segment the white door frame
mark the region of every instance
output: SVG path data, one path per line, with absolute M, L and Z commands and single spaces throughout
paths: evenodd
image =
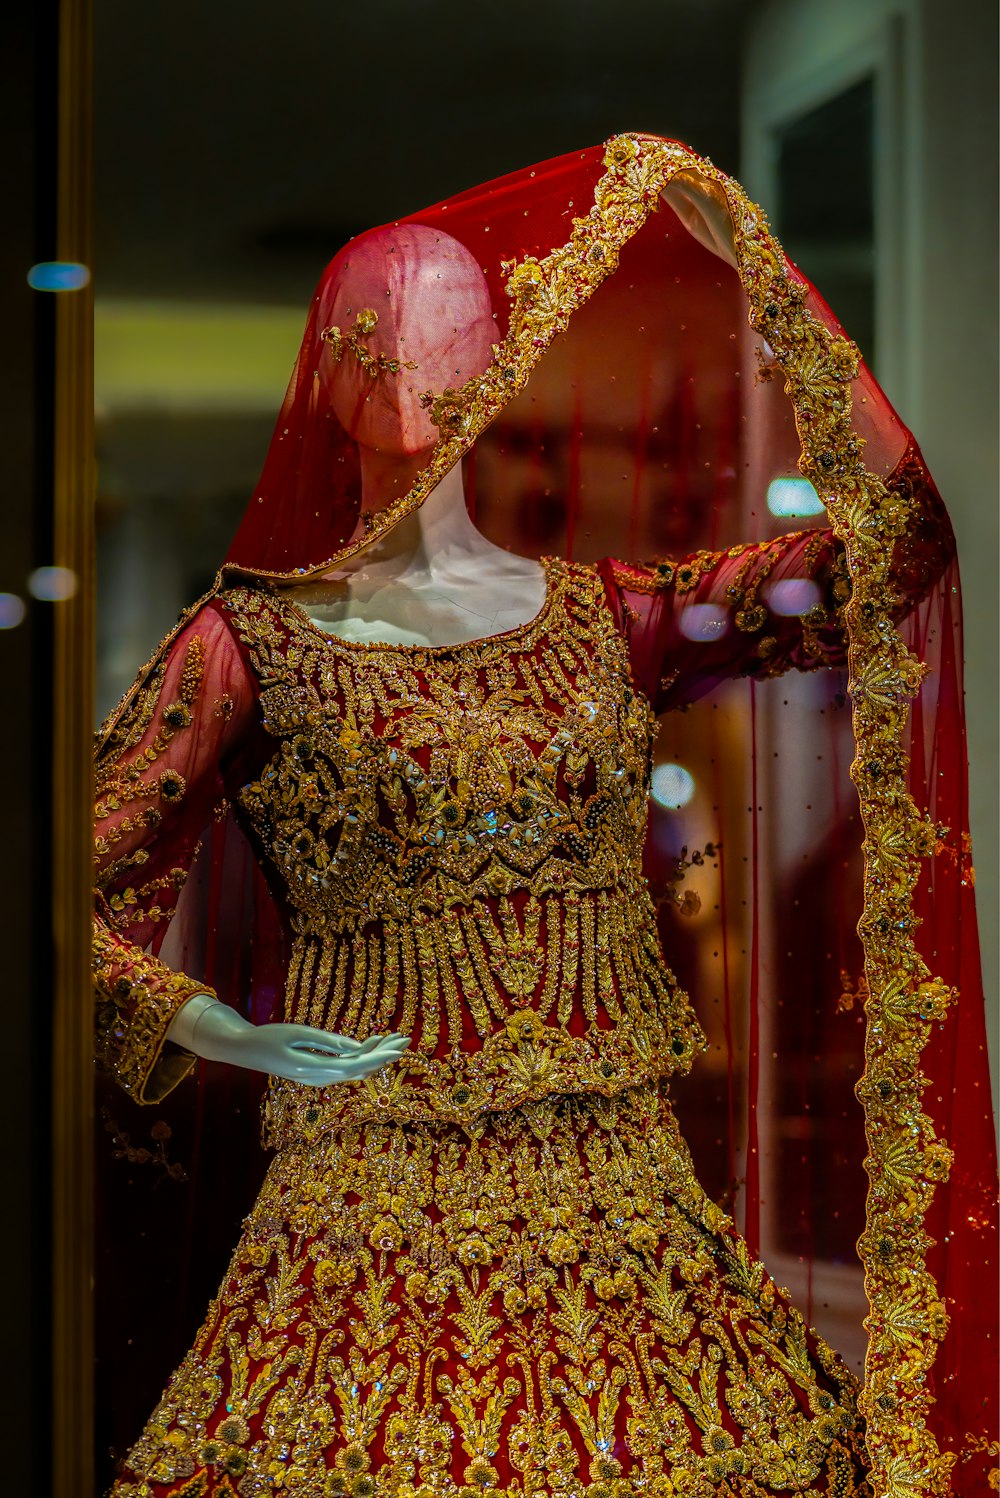
M 827 31 L 811 56 L 805 51 L 810 29 L 779 26 L 776 11 L 788 11 L 779 1 L 757 34 L 750 32 L 742 114 L 743 144 L 742 179 L 749 193 L 770 211 L 779 203 L 777 173 L 779 132 L 783 127 L 870 76 L 874 89 L 873 165 L 875 266 L 874 275 L 874 319 L 879 381 L 904 420 L 912 420 L 920 399 L 917 351 L 923 342 L 914 309 L 922 307 L 922 263 L 918 239 L 922 213 L 922 119 L 918 108 L 920 44 L 919 12 L 913 4 L 867 2 L 862 13 L 852 14 L 853 6 L 822 8 L 829 20 L 822 19 L 817 5 L 816 29 Z

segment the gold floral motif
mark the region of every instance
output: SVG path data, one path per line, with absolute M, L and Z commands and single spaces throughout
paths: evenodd
M 96 1053 L 98 1062 L 112 1073 L 125 1091 L 141 1102 L 157 1102 L 190 1071 L 195 1058 L 177 1048 L 164 1048 L 165 1035 L 178 1009 L 194 994 L 206 991 L 205 985 L 165 968 L 161 962 L 121 940 L 138 906 L 138 896 L 184 882 L 183 871 L 173 871 L 137 889 L 130 885 L 105 898 L 105 891 L 125 874 L 149 861 L 145 849 L 138 849 L 129 856 L 106 862 L 96 879 L 98 903 L 93 935 L 93 967 L 97 1030 Z M 160 726 L 141 754 L 128 758 L 156 716 L 164 673 L 155 671 L 149 684 L 141 687 L 107 733 L 95 764 L 96 804 L 95 861 L 102 862 L 126 834 L 142 826 L 156 827 L 163 817 L 159 805 L 141 805 L 155 800 L 171 807 L 181 801 L 187 788 L 183 777 L 171 768 L 155 774 L 155 766 L 178 732 L 187 731 L 204 676 L 204 642 L 196 635 L 187 646 L 178 680 L 176 699 L 160 708 Z M 164 914 L 158 905 L 144 911 L 145 918 L 155 920 Z
M 335 1128 L 367 1122 L 436 1120 L 471 1124 L 487 1111 L 513 1109 L 549 1096 L 579 1093 L 611 1096 L 642 1081 L 688 1070 L 693 1056 L 703 1045 L 702 1034 L 691 1014 L 680 1013 L 666 1033 L 661 1020 L 646 1021 L 641 1028 L 633 1024 L 577 1036 L 538 1020 L 535 1031 L 517 1030 L 518 1015 L 469 1053 L 430 1058 L 416 1054 L 354 1088 L 307 1089 L 280 1079 L 271 1079 L 264 1112 L 264 1140 L 269 1147 L 281 1147 L 291 1139 L 313 1140 Z
M 154 799 L 176 804 L 182 798 L 186 788 L 182 777 L 174 770 L 165 770 L 158 776 L 143 778 L 169 745 L 176 732 L 191 725 L 191 709 L 202 682 L 204 667 L 204 644 L 198 636 L 188 645 L 179 680 L 179 700 L 161 709 L 161 727 L 141 754 L 130 760 L 125 757 L 125 751 L 139 741 L 155 714 L 160 678 L 156 679 L 134 705 L 131 713 L 120 721 L 117 729 L 106 741 L 95 762 L 95 816 L 99 825 L 112 814 L 133 803 Z M 150 807 L 99 832 L 95 839 L 95 861 L 105 858 L 116 840 L 139 823 L 156 826 L 161 815 L 157 807 Z M 121 863 L 105 869 L 99 883 L 102 888 L 121 872 Z
M 157 1120 L 150 1129 L 151 1146 L 136 1144 L 128 1131 L 122 1129 L 106 1107 L 101 1107 L 100 1116 L 104 1130 L 110 1137 L 112 1158 L 126 1160 L 131 1164 L 151 1165 L 172 1181 L 183 1182 L 189 1179 L 187 1172 L 178 1161 L 171 1161 L 168 1154 L 167 1145 L 172 1136 L 172 1130 L 165 1120 Z
M 401 368 L 414 369 L 418 367 L 415 363 L 380 353 L 374 356 L 361 340 L 370 334 L 378 324 L 378 316 L 374 309 L 366 308 L 358 312 L 353 329 L 346 333 L 336 326 L 330 326 L 322 329 L 321 338 L 330 348 L 331 357 L 338 363 L 347 351 L 354 356 L 366 373 L 373 379 L 384 373 L 398 373 Z
M 983 1435 L 975 1435 L 969 1434 L 966 1439 L 959 1462 L 968 1462 L 975 1454 L 984 1459 L 992 1457 L 995 1463 L 987 1469 L 986 1478 L 991 1492 L 1000 1492 L 1000 1442 Z
M 271 1493 L 276 1476 L 301 1498 L 346 1494 L 375 1498 L 430 1498 L 666 1495 L 827 1491 L 845 1498 L 870 1498 L 861 1451 L 856 1382 L 750 1257 L 728 1217 L 701 1192 L 669 1105 L 654 1088 L 640 1088 L 612 1099 L 558 1098 L 487 1118 L 473 1131 L 442 1124 L 365 1126 L 290 1145 L 277 1156 L 202 1332 L 128 1460 L 118 1498 L 217 1491 L 228 1473 L 246 1498 Z M 500 1486 L 499 1467 L 519 1475 Z

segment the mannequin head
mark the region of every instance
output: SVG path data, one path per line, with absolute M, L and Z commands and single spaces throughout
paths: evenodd
M 355 345 L 344 346 L 338 358 L 330 348 L 324 361 L 333 412 L 361 447 L 386 458 L 408 459 L 431 449 L 440 435 L 420 401 L 422 393 L 459 386 L 488 366 L 496 330 L 484 273 L 469 250 L 446 234 L 417 224 L 377 229 L 346 246 L 332 274 L 332 296 L 325 319 Z M 388 360 L 398 361 L 398 370 L 385 367 Z

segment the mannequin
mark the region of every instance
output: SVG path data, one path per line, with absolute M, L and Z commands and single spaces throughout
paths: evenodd
M 175 1047 L 272 1074 L 263 1112 L 269 1174 L 198 1336 L 125 1464 L 127 1498 L 268 1492 L 277 1472 L 310 1498 L 470 1492 L 715 1490 L 868 1492 L 869 1450 L 880 1471 L 896 1456 L 897 1398 L 917 1406 L 877 1315 L 904 1290 L 933 1310 L 917 1211 L 898 1245 L 901 1128 L 935 1181 L 948 1164 L 913 1096 L 894 1100 L 948 991 L 907 944 L 919 924 L 945 958 L 964 950 L 946 861 L 935 869 L 938 925 L 909 920 L 906 879 L 950 815 L 948 777 L 913 763 L 919 799 L 904 829 L 903 699 L 919 690 L 920 668 L 891 630 L 901 593 L 918 606 L 952 555 L 926 470 L 849 344 L 734 185 L 675 143 L 625 136 L 596 151 L 526 170 L 345 246 L 322 278 L 263 474 L 215 587 L 167 642 L 111 723 L 102 745 L 96 969 L 108 1064 L 133 1098 L 156 1104 L 192 1065 Z M 782 1292 L 759 1261 L 773 1242 L 818 1263 L 849 1252 L 825 1178 L 858 1206 L 863 1148 L 852 1122 L 853 1042 L 840 1015 L 837 962 L 858 971 L 852 928 L 861 900 L 842 875 L 861 848 L 846 764 L 855 728 L 872 867 L 862 928 L 877 1041 L 882 1003 L 899 1053 L 891 1079 L 872 1052 L 865 1102 L 875 1120 L 871 1241 L 863 1244 L 874 1316 L 871 1398 L 809 1325 L 813 1285 Z M 644 861 L 658 716 L 696 704 L 692 717 L 663 729 L 697 771 L 728 850 L 720 943 L 699 934 L 705 972 L 666 966 L 686 940 L 660 917 Z M 745 1237 L 696 1175 L 668 1090 L 708 1044 L 685 987 L 710 1011 L 736 997 L 750 1018 Z M 915 623 L 942 688 L 926 692 L 913 740 L 951 717 L 950 598 L 943 583 Z M 836 524 L 779 534 L 777 499 L 807 476 Z M 734 735 L 697 706 L 716 687 L 750 707 Z M 790 670 L 843 669 L 849 639 L 855 719 L 834 676 L 771 684 Z M 476 457 L 481 508 L 466 516 L 460 462 L 492 423 Z M 783 1152 L 792 1095 L 802 1097 L 801 1162 Z M 761 1243 L 761 1215 L 779 1184 L 782 1237 Z M 726 1101 L 715 1088 L 703 1112 L 719 1152 Z M 739 1043 L 725 1008 L 716 1050 L 732 1067 Z M 816 601 L 803 615 L 778 606 L 787 582 Z M 792 970 L 801 924 L 817 937 L 802 974 Z M 804 1117 L 831 1084 L 828 1134 Z M 214 999 L 210 984 L 245 1013 L 295 1022 L 252 1025 Z M 944 1332 L 928 1320 L 922 1369 Z M 741 1081 L 729 1074 L 730 1143 Z M 175 898 L 208 838 L 182 907 Z M 941 1403 L 949 1434 L 968 1428 Z
M 331 380 L 331 404 L 335 415 L 357 443 L 361 472 L 362 517 L 379 509 L 386 493 L 404 491 L 427 463 L 440 434 L 431 417 L 426 392 L 457 386 L 489 365 L 495 328 L 485 276 L 469 251 L 450 236 L 418 225 L 371 234 L 345 262 L 333 299 L 331 317 L 348 324 L 357 316 L 378 319 L 364 336 L 365 356 L 401 364 L 395 379 L 375 379 L 358 357 L 340 357 Z M 286 590 L 284 596 L 304 607 L 319 626 L 350 642 L 451 645 L 516 628 L 534 615 L 543 601 L 544 581 L 540 564 L 495 547 L 476 528 L 466 510 L 461 469 L 455 466 L 442 479 L 417 511 L 317 582 Z
M 490 358 L 491 309 L 482 273 L 463 245 L 419 225 L 406 232 L 385 231 L 366 240 L 363 254 L 348 262 L 333 307 L 345 320 L 361 305 L 390 302 L 393 315 L 384 314 L 380 341 L 419 356 L 419 378 L 376 381 L 354 360 L 340 360 L 334 378 L 334 409 L 359 443 L 363 502 L 372 507 L 386 481 L 398 483 L 425 464 L 438 435 L 417 391 L 460 382 Z M 503 633 L 530 620 L 544 604 L 545 579 L 541 565 L 491 544 L 473 525 L 466 507 L 460 466 L 444 477 L 419 509 L 323 579 L 282 591 L 320 627 L 349 642 L 447 645 Z M 170 1041 L 203 1059 L 229 1063 L 316 1087 L 365 1078 L 397 1060 L 409 1048 L 410 1038 L 394 1033 L 358 1041 L 298 1024 L 254 1025 L 212 995 L 194 994 L 179 1010 L 168 1031 Z M 392 295 L 409 268 L 406 250 L 411 250 L 433 295 L 437 279 L 447 277 L 448 299 Z M 448 325 L 461 307 L 462 332 Z
M 337 637 L 357 643 L 379 643 L 440 646 L 461 643 L 518 628 L 536 614 L 544 601 L 545 583 L 541 565 L 490 543 L 474 525 L 467 510 L 460 468 L 454 468 L 440 481 L 420 508 L 326 579 L 283 590 L 283 596 L 303 609 L 316 624 Z M 361 448 L 362 465 L 368 450 Z

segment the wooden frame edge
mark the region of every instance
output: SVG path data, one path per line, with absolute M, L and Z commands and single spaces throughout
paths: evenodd
M 93 1328 L 94 1324 L 93 1081 L 90 989 L 91 855 L 91 760 L 94 660 L 93 544 L 95 477 L 93 422 L 93 296 L 90 285 L 56 297 L 53 486 L 53 564 L 70 569 L 78 581 L 74 595 L 53 605 L 52 886 L 53 980 L 52 1013 L 52 1492 L 55 1498 L 78 1498 L 92 1491 L 94 1476 Z M 56 258 L 92 266 L 92 0 L 59 0 Z

